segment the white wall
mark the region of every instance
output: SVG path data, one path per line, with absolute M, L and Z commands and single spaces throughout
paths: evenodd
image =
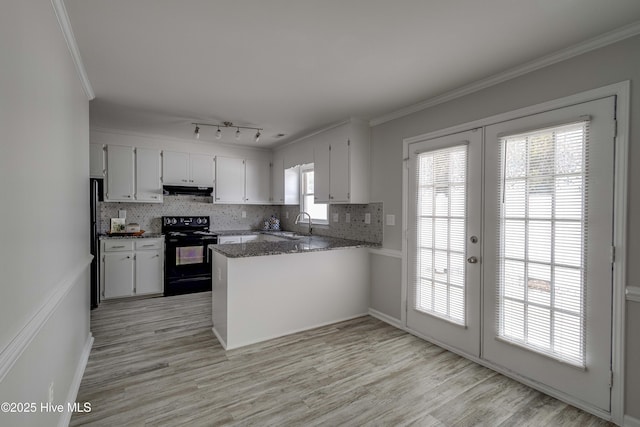
M 640 217 L 640 168 L 634 167 L 640 160 L 640 123 L 637 109 L 640 103 L 640 35 L 567 60 L 461 98 L 376 126 L 372 130 L 372 200 L 383 201 L 386 213 L 396 213 L 397 226 L 384 228 L 384 247 L 400 251 L 402 243 L 401 205 L 402 199 L 402 138 L 414 136 L 483 118 L 626 80 L 632 80 L 631 107 L 631 124 L 629 162 L 630 167 L 629 188 L 628 261 L 627 286 L 640 286 L 640 263 L 634 261 L 640 258 L 640 223 L 632 219 Z M 629 332 L 627 340 L 626 412 L 636 418 L 640 418 L 640 407 L 638 396 L 640 385 L 640 335 Z M 627 331 L 637 331 L 640 306 L 629 303 L 628 308 Z M 399 291 L 376 289 L 374 282 L 372 294 L 400 295 Z M 387 281 L 377 284 L 381 286 L 401 286 L 399 276 L 396 281 Z M 398 307 L 401 301 L 387 302 L 392 307 Z
M 89 201 L 88 158 L 89 118 L 88 103 L 50 1 L 36 0 L 3 0 L 0 21 L 0 219 L 0 375 L 0 401 L 46 401 L 50 382 L 54 382 L 54 398 L 58 403 L 66 399 L 90 342 L 89 325 Z M 1 413 L 2 425 L 55 425 L 60 415 L 24 415 L 11 418 Z

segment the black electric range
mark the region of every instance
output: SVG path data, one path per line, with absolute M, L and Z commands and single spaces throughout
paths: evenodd
M 209 231 L 210 221 L 209 216 L 162 216 L 162 232 L 165 236 L 165 296 L 208 291 L 212 290 L 211 269 L 211 262 L 208 249 L 208 245 L 217 243 L 217 235 Z

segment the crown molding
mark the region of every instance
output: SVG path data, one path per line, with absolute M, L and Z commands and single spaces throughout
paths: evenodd
M 93 100 L 96 97 L 87 75 L 76 41 L 64 2 L 64 0 L 51 0 L 52 5 L 60 27 L 72 57 L 76 70 L 81 82 L 84 91 L 89 101 Z
M 640 21 L 631 24 L 590 39 L 570 47 L 542 57 L 484 79 L 480 80 L 418 103 L 370 120 L 369 124 L 373 127 L 426 109 L 473 93 L 551 65 L 591 51 L 623 40 L 640 34 Z

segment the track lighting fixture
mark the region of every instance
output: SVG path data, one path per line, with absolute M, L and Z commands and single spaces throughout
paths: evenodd
M 234 125 L 232 122 L 226 121 L 221 124 L 198 123 L 194 122 L 191 124 L 195 126 L 195 130 L 194 132 L 196 139 L 200 139 L 200 126 L 206 126 L 217 127 L 215 134 L 216 139 L 222 139 L 222 128 L 236 128 L 235 139 L 238 140 L 241 138 L 241 129 L 248 129 L 256 131 L 255 138 L 255 142 L 259 142 L 261 135 L 262 128 Z

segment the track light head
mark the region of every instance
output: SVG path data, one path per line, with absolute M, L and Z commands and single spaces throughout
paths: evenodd
M 218 127 L 218 128 L 216 132 L 216 139 L 221 139 L 222 135 L 222 133 L 219 126 Z
M 198 139 L 200 138 L 200 130 L 199 126 L 196 125 L 194 135 L 195 133 L 195 138 Z
M 239 140 L 241 136 L 240 128 L 238 127 L 236 132 L 235 135 L 236 140 Z
M 258 129 L 255 135 L 255 142 L 259 142 L 259 141 L 261 134 L 259 129 Z

